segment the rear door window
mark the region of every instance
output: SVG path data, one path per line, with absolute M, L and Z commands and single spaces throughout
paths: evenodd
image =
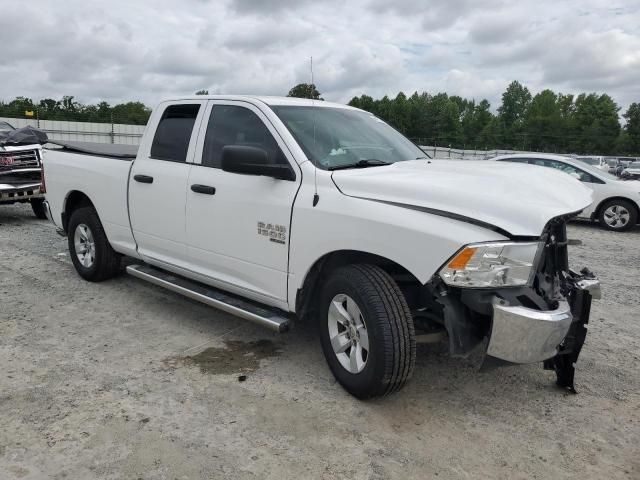
M 158 124 L 151 148 L 150 157 L 156 159 L 177 162 L 186 162 L 187 153 L 196 118 L 200 107 L 200 104 L 179 104 L 177 105 L 171 105 L 166 108 Z

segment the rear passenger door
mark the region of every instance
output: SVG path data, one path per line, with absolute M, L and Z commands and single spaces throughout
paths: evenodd
M 286 307 L 289 236 L 292 206 L 301 180 L 299 168 L 274 127 L 260 109 L 247 102 L 235 102 L 211 101 L 201 129 L 204 137 L 196 153 L 196 162 L 190 171 L 187 196 L 187 246 L 192 270 L 206 277 L 207 283 L 282 308 Z M 226 172 L 221 169 L 221 150 L 228 145 L 252 146 L 266 150 L 270 162 L 289 165 L 295 173 L 295 180 L 281 180 L 269 177 Z
M 132 167 L 129 182 L 129 210 L 132 229 L 139 251 L 148 262 L 158 261 L 172 265 L 183 266 L 186 261 L 185 226 L 185 209 L 187 182 L 197 142 L 197 133 L 206 105 L 206 101 L 181 101 L 161 104 L 150 120 L 148 128 L 156 130 L 140 147 L 139 153 Z

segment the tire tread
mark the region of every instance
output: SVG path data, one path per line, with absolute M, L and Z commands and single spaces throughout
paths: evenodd
M 372 385 L 370 391 L 358 393 L 357 397 L 366 398 L 389 395 L 401 389 L 411 377 L 415 364 L 416 351 L 414 326 L 412 316 L 404 295 L 397 284 L 389 274 L 379 266 L 370 264 L 352 264 L 337 270 L 333 275 L 344 277 L 351 285 L 358 285 L 362 296 L 368 304 L 369 309 L 375 313 L 372 319 L 365 319 L 369 322 L 376 321 L 376 330 L 383 339 L 384 351 L 381 357 L 385 359 L 383 367 L 384 371 L 382 377 L 377 385 Z

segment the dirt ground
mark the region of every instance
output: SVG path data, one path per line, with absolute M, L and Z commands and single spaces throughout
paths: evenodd
M 28 206 L 0 206 L 0 479 L 245 479 L 321 478 L 376 479 L 396 478 L 595 479 L 640 479 L 640 228 L 628 233 L 610 233 L 588 224 L 571 224 L 569 234 L 584 244 L 570 247 L 573 266 L 589 265 L 602 280 L 604 298 L 594 303 L 588 337 L 577 367 L 577 395 L 566 394 L 554 387 L 554 375 L 538 365 L 518 366 L 479 373 L 463 361 L 449 358 L 442 344 L 419 346 L 416 372 L 408 385 L 395 396 L 363 403 L 347 395 L 331 376 L 313 332 L 302 327 L 281 336 L 125 275 L 101 284 L 86 283 L 73 270 L 64 240 L 47 222 L 34 219 Z

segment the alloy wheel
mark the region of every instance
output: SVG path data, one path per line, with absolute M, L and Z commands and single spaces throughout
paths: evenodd
M 369 336 L 362 312 L 356 302 L 349 296 L 345 294 L 338 294 L 331 301 L 328 312 L 328 326 L 329 336 L 334 353 L 342 366 L 350 373 L 355 374 L 359 373 L 365 368 L 369 354 Z

